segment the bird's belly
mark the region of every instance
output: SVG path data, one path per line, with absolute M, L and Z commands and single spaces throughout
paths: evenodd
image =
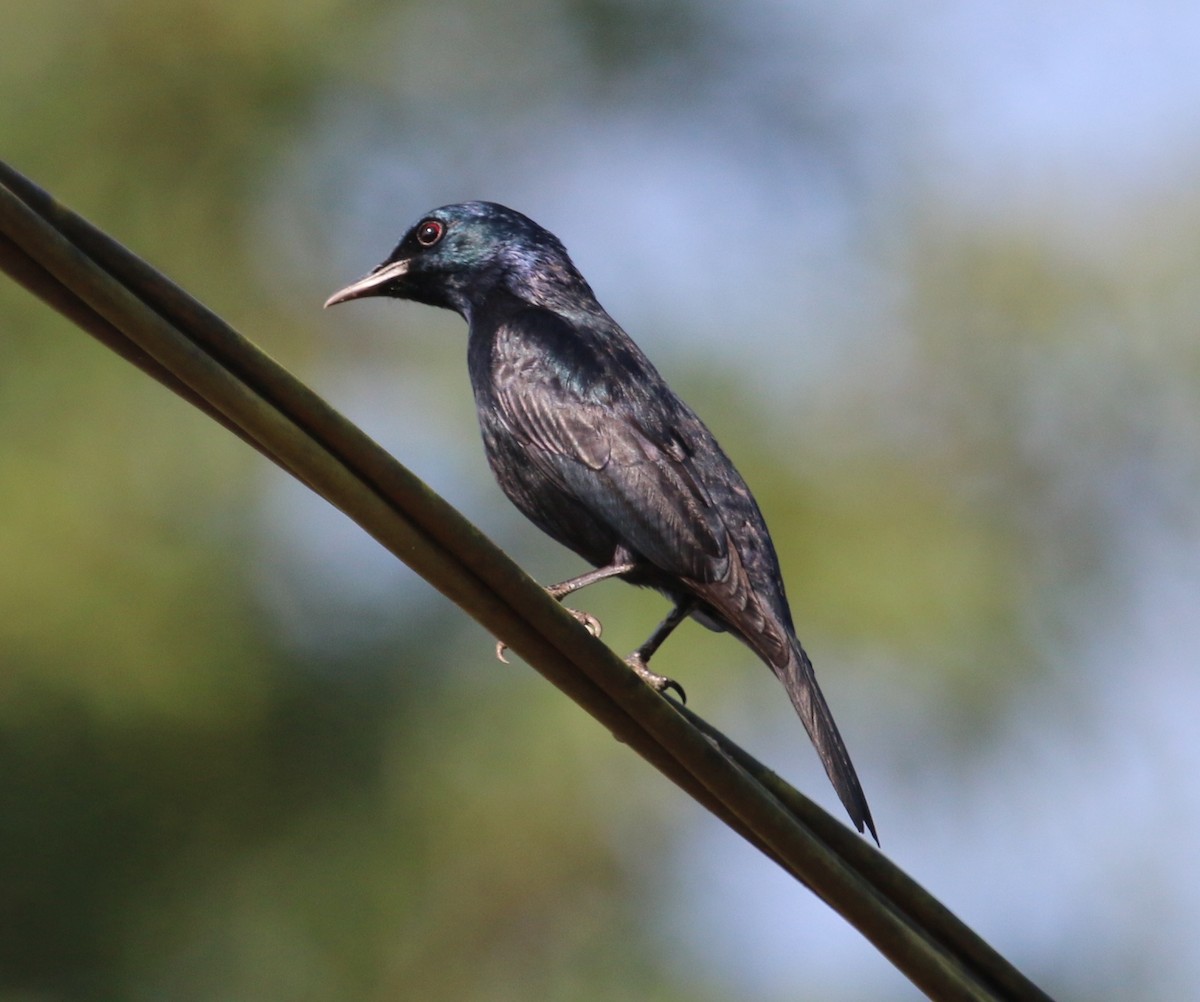
M 612 561 L 619 544 L 619 537 L 577 498 L 568 492 L 534 463 L 528 453 L 504 435 L 490 434 L 485 429 L 484 442 L 488 461 L 501 489 L 518 510 L 544 532 L 594 565 L 605 566 Z

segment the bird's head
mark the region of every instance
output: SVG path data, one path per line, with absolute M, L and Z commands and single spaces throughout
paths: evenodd
M 554 306 L 559 296 L 592 294 L 557 238 L 524 215 L 499 204 L 475 201 L 441 207 L 427 213 L 409 229 L 389 256 L 366 276 L 335 293 L 324 303 L 327 307 L 354 299 L 379 296 L 407 299 L 457 311 L 469 319 L 472 308 L 500 289 L 537 305 Z

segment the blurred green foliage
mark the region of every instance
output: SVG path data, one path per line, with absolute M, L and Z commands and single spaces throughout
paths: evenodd
M 282 517 L 265 500 L 277 474 L 230 436 L 94 344 L 12 284 L 0 281 L 0 918 L 0 999 L 722 999 L 728 991 L 663 961 L 656 900 L 678 820 L 655 779 L 523 668 L 492 665 L 489 641 L 443 602 L 397 588 L 395 616 L 344 648 L 311 647 L 289 634 L 264 598 L 264 579 L 287 572 L 261 532 Z M 1057 253 L 1037 223 L 963 223 L 914 197 L 920 215 L 876 261 L 904 291 L 899 357 L 855 360 L 861 380 L 821 408 L 756 395 L 742 374 L 690 357 L 672 369 L 754 486 L 780 549 L 795 614 L 842 721 L 848 694 L 907 688 L 933 695 L 939 724 L 974 753 L 1017 685 L 1047 668 L 1029 634 L 1063 629 L 1056 598 L 1065 586 L 1106 587 L 1105 511 L 1071 463 L 1077 447 L 1098 454 L 1118 435 L 1136 452 L 1161 416 L 1129 408 L 1131 399 L 1171 408 L 1178 428 L 1194 423 L 1196 243 L 1167 269 L 1148 251 L 1134 270 Z M 264 264 L 263 204 L 335 86 L 388 109 L 389 56 L 378 26 L 426 5 L 343 4 L 329 0 L 189 0 L 183 3 L 47 1 L 8 9 L 0 50 L 0 129 L 8 161 L 166 272 L 299 373 L 332 354 L 317 306 L 344 274 L 304 296 Z M 715 66 L 713 24 L 683 3 L 575 3 L 557 10 L 599 95 L 616 102 L 624 74 L 668 67 L 668 91 L 683 94 Z M 658 667 L 682 679 L 703 710 L 762 669 L 726 641 L 686 628 Z M 591 597 L 617 647 L 632 646 L 661 611 L 643 596 L 613 587 Z M 407 377 L 465 399 L 465 379 L 414 339 Z M 1140 394 L 1165 357 L 1183 359 L 1177 396 Z M 1155 220 L 1123 230 L 1119 239 L 1152 249 Z M 1086 383 L 1077 404 L 1053 407 L 1055 388 Z M 520 548 L 538 560 L 551 551 L 520 529 Z M 1110 334 L 1114 324 L 1148 332 L 1135 343 Z M 454 61 L 431 33 L 429 57 Z M 472 439 L 473 476 L 488 477 Z
M 351 999 L 700 998 L 655 970 L 652 944 L 634 929 L 643 865 L 619 850 L 601 806 L 640 803 L 640 838 L 653 838 L 655 809 L 641 795 L 616 788 L 633 766 L 551 690 L 525 683 L 522 669 L 493 666 L 487 638 L 448 642 L 462 621 L 450 608 L 398 608 L 389 632 L 346 658 L 300 652 L 265 616 L 253 584 L 267 550 L 255 539 L 262 460 L 68 326 L 17 287 L 0 288 L 0 700 L 0 998 Z M 132 3 L 20 5 L 9 13 L 0 59 L 0 129 L 12 162 L 291 359 L 305 356 L 307 332 L 282 305 L 264 304 L 244 226 L 291 130 L 302 128 L 329 62 L 371 10 L 332 3 L 216 3 Z M 446 675 L 447 660 L 472 666 Z

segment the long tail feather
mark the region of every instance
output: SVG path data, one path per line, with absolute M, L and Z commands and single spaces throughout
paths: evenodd
M 770 665 L 783 684 L 817 752 L 831 782 L 859 832 L 866 827 L 878 845 L 878 838 L 867 802 L 848 752 L 817 682 L 811 662 L 798 641 L 793 640 L 789 657 L 784 665 Z

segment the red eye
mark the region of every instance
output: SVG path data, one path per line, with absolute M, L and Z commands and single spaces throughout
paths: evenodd
M 416 238 L 419 244 L 425 247 L 433 246 L 440 241 L 444 234 L 445 228 L 441 222 L 432 219 L 428 219 L 421 222 L 416 229 Z

